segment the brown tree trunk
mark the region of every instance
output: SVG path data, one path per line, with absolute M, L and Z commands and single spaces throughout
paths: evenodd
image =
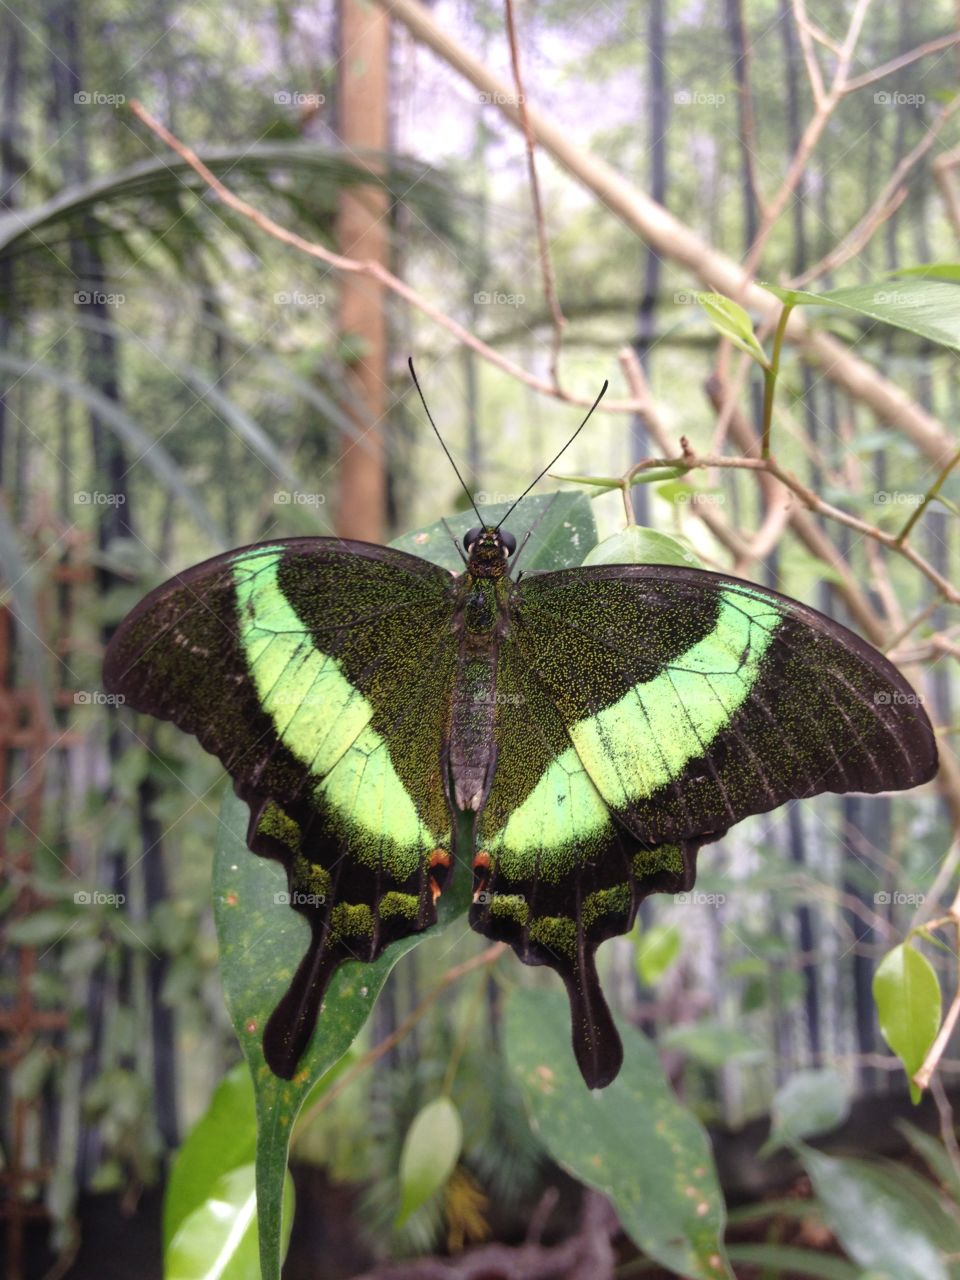
M 386 330 L 383 286 L 369 277 L 345 272 L 340 283 L 339 334 L 354 352 L 347 365 L 348 412 L 365 434 L 368 449 L 344 434 L 341 438 L 337 531 L 343 537 L 382 542 L 386 511 L 386 479 L 383 432 L 383 421 L 387 406 Z M 387 103 L 389 57 L 389 17 L 382 8 L 357 0 L 339 0 L 340 40 L 338 130 L 342 142 L 351 152 L 386 151 L 388 142 Z M 337 230 L 339 252 L 357 259 L 388 263 L 388 192 L 372 185 L 345 190 L 340 196 Z

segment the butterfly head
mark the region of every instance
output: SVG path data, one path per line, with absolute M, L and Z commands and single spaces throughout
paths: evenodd
M 464 537 L 464 546 L 468 554 L 467 572 L 476 577 L 500 578 L 506 574 L 508 558 L 516 551 L 516 539 L 508 531 L 490 526 L 477 526 L 469 530 Z

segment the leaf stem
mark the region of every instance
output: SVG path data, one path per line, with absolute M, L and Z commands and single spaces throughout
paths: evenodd
M 948 463 L 944 466 L 936 480 L 924 496 L 895 539 L 896 544 L 902 546 L 904 542 L 931 501 L 935 499 L 950 473 L 960 460 L 960 449 L 958 449 Z
M 773 408 L 775 389 L 779 371 L 781 354 L 788 320 L 793 308 L 793 304 L 784 303 L 775 330 L 770 359 L 763 368 L 764 386 L 761 455 L 763 460 L 769 459 Z

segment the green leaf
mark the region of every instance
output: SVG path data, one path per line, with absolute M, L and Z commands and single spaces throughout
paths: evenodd
M 654 985 L 672 965 L 681 950 L 682 937 L 678 928 L 673 924 L 655 925 L 643 931 L 637 939 L 635 946 L 635 957 L 637 972 L 642 982 L 648 985 Z
M 701 567 L 700 561 L 690 548 L 679 540 L 656 530 L 636 525 L 631 525 L 607 538 L 591 549 L 583 561 L 584 565 L 623 564 L 664 564 L 691 567 Z
M 220 946 L 220 968 L 228 1008 L 253 1079 L 257 1118 L 257 1179 L 263 1280 L 279 1280 L 280 1205 L 282 1181 L 293 1123 L 313 1085 L 345 1054 L 366 1021 L 389 972 L 400 957 L 425 939 L 420 934 L 394 942 L 371 964 L 347 962 L 335 974 L 327 991 L 316 1031 L 295 1078 L 289 1082 L 274 1076 L 264 1061 L 261 1045 L 262 1030 L 284 991 L 307 946 L 310 925 L 296 912 L 275 897 L 287 893 L 286 876 L 278 862 L 252 854 L 245 845 L 249 811 L 231 790 L 222 806 L 213 881 L 215 919 Z M 467 910 L 471 887 L 469 877 L 458 877 L 440 899 L 438 914 L 441 926 Z
M 406 1135 L 400 1160 L 399 1173 L 401 1204 L 395 1225 L 400 1228 L 412 1213 L 427 1201 L 447 1183 L 461 1152 L 463 1136 L 460 1116 L 456 1107 L 448 1097 L 440 1097 L 424 1106 L 413 1121 Z
M 5 930 L 5 941 L 8 946 L 41 947 L 50 947 L 63 939 L 78 921 L 78 915 L 54 908 L 42 908 L 10 921 Z
M 933 342 L 960 351 L 960 287 L 955 283 L 932 279 L 910 280 L 904 283 L 884 279 L 877 282 L 841 288 L 822 293 L 785 289 L 765 283 L 763 287 L 790 305 L 819 306 L 850 312 L 902 329 Z
M 736 1028 L 724 1026 L 712 1019 L 703 1019 L 697 1022 L 672 1026 L 665 1030 L 660 1041 L 663 1047 L 680 1050 L 703 1066 L 717 1070 L 733 1058 L 741 1057 L 762 1058 L 767 1051 L 752 1038 Z
M 942 1143 L 904 1119 L 899 1118 L 894 1120 L 894 1125 L 906 1138 L 915 1151 L 923 1158 L 932 1173 L 955 1201 L 960 1205 L 960 1174 L 955 1167 L 946 1149 Z
M 751 1244 L 731 1243 L 727 1247 L 731 1262 L 764 1269 L 766 1275 L 796 1274 L 811 1280 L 866 1280 L 861 1268 L 844 1259 L 800 1247 L 771 1244 Z M 878 1272 L 872 1280 L 883 1280 Z
M 895 1280 L 948 1280 L 949 1274 L 943 1253 L 960 1251 L 960 1226 L 942 1207 L 933 1188 L 916 1174 L 899 1167 L 878 1162 L 830 1157 L 806 1147 L 799 1153 L 822 1207 L 824 1219 L 851 1258 L 862 1267 L 874 1270 Z
M 740 349 L 754 358 L 762 367 L 767 368 L 769 364 L 767 357 L 755 334 L 749 315 L 738 303 L 722 294 L 716 293 L 698 293 L 697 299 L 713 326 Z
M 181 1224 L 208 1199 L 217 1181 L 227 1173 L 254 1160 L 256 1147 L 256 1117 L 253 1086 L 246 1063 L 239 1063 L 220 1081 L 207 1110 L 191 1131 L 174 1158 L 165 1190 L 163 1220 L 164 1248 L 168 1247 Z
M 525 498 L 517 507 L 508 521 L 509 531 L 516 537 L 519 550 L 529 532 L 529 540 L 518 560 L 524 572 L 553 570 L 581 565 L 585 554 L 597 544 L 596 528 L 592 508 L 584 494 L 577 492 L 556 492 Z M 460 573 L 463 568 L 463 535 L 477 523 L 476 514 L 471 510 L 453 515 L 417 531 L 395 539 L 390 545 Z M 513 502 L 486 505 L 478 502 L 479 512 L 485 522 L 495 525 L 507 515 Z
M 251 1162 L 229 1171 L 217 1180 L 208 1198 L 187 1216 L 177 1230 L 165 1252 L 164 1265 L 164 1280 L 260 1280 L 255 1165 Z M 282 1228 L 282 1248 L 285 1253 L 293 1217 L 293 1182 L 287 1173 L 283 1183 Z
M 938 1032 L 941 1018 L 941 993 L 936 973 L 928 960 L 912 945 L 905 943 L 897 946 L 884 957 L 873 976 L 873 992 L 883 1036 L 890 1048 L 902 1061 L 909 1080 L 911 1099 L 917 1104 L 922 1091 L 911 1079 L 923 1062 Z
M 771 1137 L 763 1147 L 764 1152 L 809 1136 L 830 1131 L 843 1123 L 849 1114 L 851 1102 L 848 1083 L 840 1073 L 831 1068 L 797 1071 L 780 1087 L 773 1099 L 771 1121 Z
M 577 1067 L 570 1044 L 569 1009 L 565 996 L 556 991 L 515 989 L 508 998 L 505 1023 L 505 1044 L 508 1063 L 518 1079 L 533 1128 L 551 1157 L 575 1178 L 611 1197 L 622 1225 L 641 1250 L 675 1274 L 705 1280 L 731 1276 L 722 1245 L 725 1210 L 706 1133 L 694 1114 L 679 1104 L 666 1082 L 655 1047 L 634 1028 L 620 1024 L 625 1050 L 624 1066 L 615 1081 L 603 1090 L 588 1091 Z

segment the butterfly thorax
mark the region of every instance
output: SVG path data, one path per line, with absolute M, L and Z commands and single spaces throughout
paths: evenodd
M 477 551 L 475 545 L 471 550 L 470 562 L 460 581 L 459 607 L 455 610 L 455 624 L 460 636 L 458 660 L 452 700 L 448 750 L 450 786 L 454 805 L 462 812 L 475 812 L 481 808 L 492 783 L 496 757 L 494 728 L 497 708 L 497 660 L 500 643 L 509 626 L 508 595 L 512 584 L 506 573 L 506 558 L 500 553 L 501 571 L 473 572 Z

